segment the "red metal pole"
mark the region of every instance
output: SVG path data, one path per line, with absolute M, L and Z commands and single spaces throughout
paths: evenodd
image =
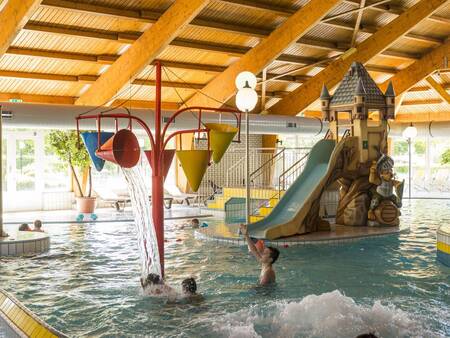
M 162 166 L 163 162 L 160 155 L 162 151 L 161 128 L 161 64 L 157 60 L 155 64 L 156 68 L 156 87 L 155 110 L 155 145 L 152 154 L 153 167 L 152 174 L 152 214 L 158 245 L 160 260 L 162 277 L 164 277 L 164 218 L 163 201 L 164 195 L 163 186 L 164 182 Z

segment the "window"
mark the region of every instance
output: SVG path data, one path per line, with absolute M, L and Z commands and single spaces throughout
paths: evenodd
M 3 191 L 7 191 L 8 176 L 7 175 L 7 140 L 8 139 L 4 138 L 2 140 L 2 187 Z
M 31 191 L 35 190 L 35 144 L 33 140 L 21 139 L 16 140 L 16 191 Z

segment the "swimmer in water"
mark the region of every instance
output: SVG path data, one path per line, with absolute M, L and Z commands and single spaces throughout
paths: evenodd
M 151 296 L 158 296 L 169 295 L 173 293 L 174 293 L 174 289 L 169 286 L 165 284 L 158 274 L 153 273 L 149 273 L 145 279 L 145 280 L 142 278 L 140 279 L 141 285 L 145 294 Z
M 182 281 L 182 290 L 184 295 L 189 297 L 197 295 L 197 286 L 196 282 L 194 278 L 188 278 Z
M 183 224 L 177 227 L 180 229 L 184 229 L 188 227 L 191 227 L 193 229 L 198 229 L 200 225 L 199 222 L 200 221 L 196 218 L 193 218 L 190 222 Z
M 261 265 L 261 272 L 259 282 L 260 285 L 266 285 L 270 284 L 275 283 L 276 279 L 275 272 L 273 268 L 273 264 L 275 263 L 279 256 L 279 250 L 275 248 L 271 247 L 266 247 L 263 245 L 259 246 L 259 248 L 256 247 L 254 242 L 250 237 L 247 230 L 247 226 L 241 223 L 240 228 L 241 232 L 244 236 L 247 242 L 248 247 L 250 251 L 255 257 Z
M 28 224 L 24 223 L 22 224 L 21 224 L 18 230 L 21 231 L 32 231 L 32 229 L 30 228 Z
M 39 220 L 35 220 L 34 223 L 34 229 L 31 231 L 38 232 L 44 232 L 44 230 L 42 230 L 42 222 Z

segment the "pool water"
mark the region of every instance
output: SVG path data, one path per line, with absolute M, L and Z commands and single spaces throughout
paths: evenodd
M 450 201 L 416 200 L 406 204 L 403 209 L 402 224 L 410 230 L 386 237 L 372 238 L 338 246 L 322 245 L 284 248 L 276 265 L 277 285 L 272 287 L 257 287 L 259 268 L 245 247 L 225 246 L 195 239 L 192 230 L 177 230 L 174 223 L 167 224 L 166 266 L 168 283 L 178 286 L 183 278 L 194 275 L 205 300 L 192 303 L 181 300 L 171 304 L 163 299 L 145 297 L 141 293 L 139 283 L 139 257 L 136 245 L 134 224 L 115 223 L 59 225 L 49 225 L 45 228 L 52 236 L 52 247 L 49 253 L 32 259 L 26 258 L 0 259 L 0 287 L 11 292 L 51 325 L 71 336 L 129 337 L 134 336 L 171 337 L 352 337 L 370 331 L 376 332 L 382 337 L 450 337 L 450 269 L 436 262 L 435 231 L 440 224 L 450 222 Z

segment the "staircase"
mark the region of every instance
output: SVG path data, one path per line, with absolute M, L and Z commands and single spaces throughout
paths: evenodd
M 286 149 L 283 148 L 260 165 L 257 169 L 250 173 L 250 197 L 252 201 L 252 208 L 250 216 L 250 222 L 255 222 L 262 219 L 267 216 L 278 203 L 280 199 L 289 187 L 301 173 L 306 162 L 307 157 L 309 153 L 309 149 L 302 148 L 298 151 L 295 159 L 286 160 Z M 242 200 L 238 202 L 233 201 L 234 207 L 233 211 L 236 212 L 236 203 L 240 203 L 239 208 L 245 209 L 245 203 L 246 191 L 244 182 L 237 187 L 224 187 L 221 194 L 215 194 L 214 199 L 207 202 L 208 209 L 219 210 L 226 210 L 226 204 L 231 198 Z M 243 166 L 245 158 L 240 158 L 227 172 L 227 181 L 234 182 L 233 177 Z M 281 173 L 273 179 L 276 172 Z M 292 163 L 286 170 L 286 164 Z
M 285 192 L 290 186 L 299 176 L 303 170 L 307 160 L 309 153 L 307 153 L 297 161 L 288 168 L 282 172 L 278 178 L 278 190 L 264 203 L 258 208 L 252 211 L 249 219 L 251 223 L 261 220 L 270 214 L 272 210 L 278 203 L 281 198 Z

